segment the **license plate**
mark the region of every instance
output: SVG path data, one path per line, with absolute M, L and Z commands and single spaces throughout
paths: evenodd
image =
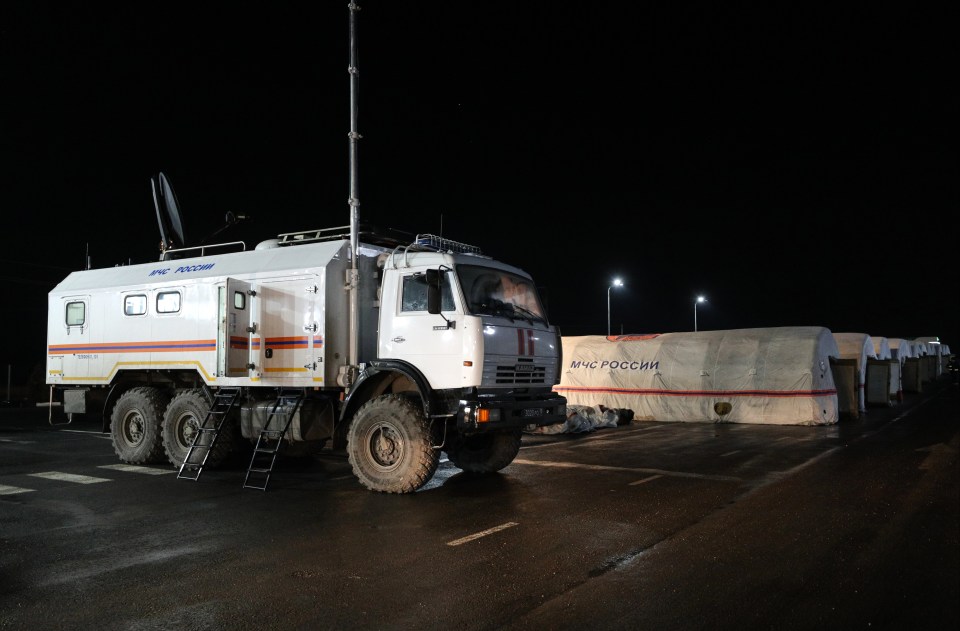
M 537 417 L 543 415 L 543 409 L 539 408 L 525 408 L 522 412 L 522 417 Z

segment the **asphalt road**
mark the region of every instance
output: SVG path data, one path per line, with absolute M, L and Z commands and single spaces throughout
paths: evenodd
M 518 459 L 499 475 L 472 478 L 445 461 L 432 482 L 415 494 L 400 496 L 367 492 L 353 477 L 345 457 L 282 458 L 266 491 L 242 488 L 245 462 L 203 473 L 198 481 L 178 479 L 172 467 L 122 467 L 94 418 L 50 427 L 44 410 L 0 409 L 0 629 L 202 630 L 341 629 L 857 629 L 960 629 L 960 389 L 944 378 L 892 408 L 871 408 L 867 414 L 826 427 L 643 422 L 576 435 L 527 435 Z

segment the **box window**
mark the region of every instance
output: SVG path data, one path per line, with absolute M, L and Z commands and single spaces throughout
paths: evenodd
M 134 316 L 143 315 L 146 313 L 147 305 L 147 297 L 144 295 L 129 295 L 124 297 L 124 314 L 128 316 Z
M 83 326 L 85 323 L 85 302 L 69 302 L 66 306 L 65 316 L 67 326 Z
M 181 305 L 181 296 L 180 292 L 177 291 L 173 292 L 162 292 L 157 294 L 157 312 L 163 314 L 175 313 L 180 311 Z

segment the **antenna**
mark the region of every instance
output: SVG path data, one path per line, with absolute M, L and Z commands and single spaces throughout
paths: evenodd
M 169 249 L 181 248 L 185 246 L 185 240 L 182 217 L 173 188 L 164 173 L 160 172 L 157 177 L 151 179 L 151 186 L 161 237 L 160 247 L 162 260 L 164 252 Z
M 356 40 L 356 14 L 361 10 L 357 3 L 351 1 L 348 5 L 349 11 L 349 59 L 348 72 L 350 80 L 350 131 L 348 135 L 349 141 L 349 196 L 350 218 L 350 253 L 351 263 L 347 280 L 349 308 L 349 343 L 347 364 L 340 367 L 337 382 L 349 393 L 354 383 L 359 367 L 358 353 L 359 341 L 359 330 L 358 295 L 359 273 L 357 260 L 359 248 L 359 221 L 358 168 L 357 161 L 358 141 L 361 137 L 357 130 L 358 107 L 357 102 L 359 73 Z

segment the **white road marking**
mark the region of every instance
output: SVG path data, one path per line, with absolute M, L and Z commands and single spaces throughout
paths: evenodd
M 447 543 L 448 546 L 457 546 L 509 528 L 520 524 L 513 522 L 508 522 L 498 526 L 476 533 L 467 536 Z
M 725 457 L 730 456 L 736 454 L 740 452 L 740 450 L 734 450 L 720 455 L 720 457 Z
M 28 441 L 8 439 L 4 438 L 0 438 L 0 442 L 8 443 L 13 444 L 32 444 L 37 441 Z
M 657 479 L 663 477 L 663 475 L 658 474 L 656 475 L 652 475 L 642 479 L 630 483 L 627 485 L 637 485 L 652 481 Z
M 110 434 L 98 431 L 88 430 L 74 430 L 64 429 L 58 431 L 76 433 L 87 434 L 91 435 L 97 438 L 108 440 L 112 440 Z
M 84 484 L 91 484 L 112 481 L 105 478 L 100 478 L 52 471 L 42 473 L 28 474 L 33 477 Z
M 636 472 L 658 474 L 666 476 L 725 481 L 741 482 L 742 478 L 731 476 L 702 474 L 646 468 L 618 467 L 601 465 L 591 465 L 563 462 L 539 461 L 533 461 L 521 459 L 515 459 L 512 464 L 522 464 L 548 467 L 586 469 L 590 470 L 617 471 L 636 473 Z
M 111 465 L 100 465 L 98 468 L 128 472 L 141 473 L 151 475 L 162 475 L 176 473 L 176 470 L 172 469 L 162 469 L 126 464 L 115 464 Z
M 10 486 L 0 485 L 0 495 L 9 495 L 28 492 L 33 492 L 35 489 L 30 489 Z

